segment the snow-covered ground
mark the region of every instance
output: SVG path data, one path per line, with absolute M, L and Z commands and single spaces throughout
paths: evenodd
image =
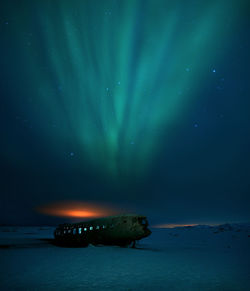
M 217 227 L 211 227 L 201 226 L 170 229 L 152 229 L 152 235 L 140 241 L 137 249 L 108 246 L 98 247 L 90 246 L 86 248 L 67 248 L 57 247 L 42 239 L 53 238 L 53 227 L 0 227 L 0 290 L 146 290 L 221 290 L 250 290 L 250 225 L 234 224 Z

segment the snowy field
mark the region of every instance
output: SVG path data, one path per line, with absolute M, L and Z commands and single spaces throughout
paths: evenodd
M 98 247 L 90 246 L 86 248 L 67 248 L 57 247 L 49 243 L 46 239 L 53 238 L 53 227 L 0 227 L 0 290 L 146 290 L 197 290 L 201 291 L 206 290 L 250 290 L 250 225 L 242 225 L 233 224 L 219 227 L 211 227 L 201 226 L 170 229 L 153 229 L 152 235 L 138 243 L 137 249 L 108 246 Z

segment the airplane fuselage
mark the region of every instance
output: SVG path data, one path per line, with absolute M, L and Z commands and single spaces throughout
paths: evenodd
M 59 225 L 56 229 L 54 233 L 55 237 L 55 241 L 59 244 L 63 245 L 80 246 L 86 246 L 90 243 L 94 245 L 100 245 L 98 244 L 109 245 L 115 245 L 124 246 L 128 245 L 132 242 L 134 242 L 150 235 L 151 231 L 147 228 L 148 226 L 148 222 L 145 216 L 128 214 L 126 215 L 122 215 L 106 217 L 96 219 L 84 222 L 68 224 L 67 223 Z

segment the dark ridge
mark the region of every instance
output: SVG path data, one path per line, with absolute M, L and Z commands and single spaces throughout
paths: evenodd
M 10 245 L 0 245 L 0 249 L 7 249 L 11 247 Z

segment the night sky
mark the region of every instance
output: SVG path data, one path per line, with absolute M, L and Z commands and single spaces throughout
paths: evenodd
M 250 56 L 250 6 L 247 0 L 174 1 L 162 0 L 57 0 L 18 1 L 6 0 L 0 3 L 0 98 L 1 102 L 0 113 L 1 147 L 0 224 L 54 224 L 59 219 L 37 212 L 40 206 L 63 202 L 77 201 L 105 205 L 123 212 L 133 212 L 147 215 L 151 224 L 168 223 L 214 223 L 250 221 Z

